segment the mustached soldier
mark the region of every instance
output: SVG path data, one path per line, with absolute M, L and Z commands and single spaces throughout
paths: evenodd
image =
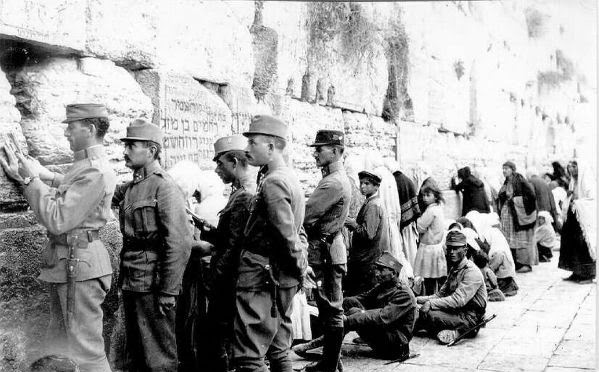
M 138 118 L 127 127 L 127 136 L 121 139 L 125 146 L 124 155 L 127 167 L 133 170 L 133 180 L 117 187 L 112 204 L 119 207 L 121 230 L 123 237 L 123 248 L 121 254 L 120 284 L 122 289 L 128 352 L 131 358 L 130 371 L 176 371 L 178 367 L 177 349 L 175 333 L 175 308 L 176 298 L 180 291 L 183 273 L 191 252 L 191 232 L 185 208 L 184 196 L 174 181 L 161 167 L 158 160 L 164 136 L 157 126 Z

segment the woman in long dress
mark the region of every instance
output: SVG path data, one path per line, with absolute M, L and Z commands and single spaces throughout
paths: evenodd
M 596 221 L 595 184 L 591 169 L 579 170 L 577 161 L 573 161 L 567 166 L 571 177 L 568 189 L 570 200 L 561 233 L 560 257 L 558 267 L 565 270 L 572 271 L 572 275 L 566 279 L 582 283 L 592 282 L 596 275 Z
M 536 200 L 533 188 L 525 178 L 520 174 L 516 172 L 516 167 L 513 162 L 509 161 L 503 164 L 503 172 L 506 179 L 499 192 L 499 213 L 501 221 L 501 229 L 508 243 L 513 255 L 517 272 L 523 273 L 532 271 L 532 265 L 538 264 L 538 256 L 536 248 L 534 244 L 534 227 L 536 222 L 536 218 L 529 224 L 524 225 L 520 224 L 517 213 L 516 198 L 522 198 L 522 202 L 525 214 L 532 214 L 536 209 Z

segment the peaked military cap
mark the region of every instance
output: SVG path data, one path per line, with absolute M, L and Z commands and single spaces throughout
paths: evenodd
M 126 137 L 119 139 L 122 141 L 151 141 L 163 146 L 163 134 L 159 127 L 141 118 L 139 118 L 132 121 L 126 130 Z
M 228 151 L 237 150 L 241 151 L 245 150 L 247 144 L 247 140 L 245 137 L 238 135 L 231 135 L 233 136 L 228 136 L 220 138 L 214 143 L 214 148 L 215 154 L 213 160 L 214 162 L 219 158 L 219 156 Z
M 247 137 L 247 136 L 255 134 L 259 134 L 279 137 L 283 139 L 287 139 L 288 128 L 286 124 L 282 121 L 274 116 L 266 115 L 257 115 L 252 118 L 249 126 L 249 130 L 242 135 Z
M 314 143 L 309 145 L 311 147 L 326 145 L 333 145 L 344 146 L 344 134 L 342 131 L 334 130 L 319 130 L 316 135 Z
M 364 170 L 358 173 L 359 178 L 368 178 L 370 179 L 377 184 L 380 185 L 381 181 L 382 181 L 381 177 L 372 172 Z
M 467 242 L 466 237 L 462 232 L 456 229 L 451 229 L 448 233 L 446 237 L 446 246 L 466 246 Z
M 84 119 L 93 118 L 108 118 L 107 110 L 105 106 L 101 104 L 95 104 L 90 103 L 86 104 L 70 104 L 66 106 L 66 119 L 61 122 L 67 123 Z
M 384 252 L 377 260 L 375 263 L 377 265 L 386 267 L 391 269 L 395 271 L 395 272 L 399 274 L 400 273 L 403 266 L 402 265 L 398 260 L 389 253 L 388 252 Z

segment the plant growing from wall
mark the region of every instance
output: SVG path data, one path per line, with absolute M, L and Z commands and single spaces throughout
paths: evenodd
M 392 20 L 389 28 L 390 32 L 385 36 L 385 53 L 388 63 L 388 86 L 383 108 L 382 117 L 387 120 L 401 119 L 407 121 L 413 121 L 413 106 L 412 101 L 408 93 L 407 86 L 409 74 L 409 42 L 407 34 L 399 16 Z

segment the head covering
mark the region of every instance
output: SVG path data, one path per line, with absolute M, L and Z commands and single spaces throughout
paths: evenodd
M 214 144 L 215 155 L 214 156 L 213 161 L 216 161 L 220 156 L 226 152 L 235 150 L 244 151 L 246 147 L 247 143 L 247 139 L 240 135 L 233 135 L 219 138 Z
M 61 122 L 67 123 L 84 119 L 93 118 L 108 118 L 107 110 L 105 106 L 101 104 L 95 104 L 90 103 L 86 104 L 70 104 L 66 106 L 66 119 Z
M 554 222 L 554 221 L 551 215 L 548 211 L 540 211 L 537 216 L 539 217 L 543 217 L 545 219 L 545 223 L 543 224 L 550 224 Z
M 470 167 L 466 166 L 458 170 L 457 174 L 459 178 L 464 179 L 465 179 L 471 175 L 471 172 Z
M 189 199 L 193 194 L 197 186 L 202 180 L 202 172 L 198 165 L 188 160 L 183 160 L 176 163 L 168 169 L 167 173 L 168 173 L 183 192 L 185 199 Z
M 454 229 L 449 231 L 446 238 L 446 243 L 445 241 L 446 246 L 466 246 L 467 242 L 466 237 L 462 232 L 456 229 Z
M 119 139 L 122 141 L 151 141 L 161 145 L 163 144 L 163 134 L 159 127 L 141 118 L 138 118 L 131 122 L 126 131 L 126 137 Z
M 378 185 L 380 185 L 381 181 L 382 181 L 381 177 L 375 174 L 374 172 L 364 170 L 360 172 L 359 171 L 358 175 L 360 179 L 362 178 L 366 178 L 370 179 L 374 183 Z
M 316 133 L 316 137 L 314 142 L 308 146 L 313 147 L 325 145 L 329 145 L 344 146 L 344 134 L 342 131 L 334 130 L 330 130 L 320 130 Z
M 375 263 L 376 265 L 383 266 L 389 268 L 393 270 L 398 274 L 400 273 L 402 268 L 402 264 L 394 257 L 388 252 L 384 252 L 377 260 Z
M 475 239 L 479 237 L 477 233 L 473 230 L 470 228 L 465 227 L 460 231 L 465 235 L 466 239 L 466 243 L 470 246 L 475 250 L 478 251 L 481 249 Z
M 286 124 L 281 120 L 273 116 L 267 115 L 255 115 L 251 120 L 249 126 L 249 130 L 242 134 L 247 137 L 251 135 L 259 134 L 278 137 L 283 139 L 287 139 L 288 129 Z
M 514 173 L 516 170 L 516 166 L 514 162 L 510 161 L 506 161 L 502 166 L 510 167 Z

